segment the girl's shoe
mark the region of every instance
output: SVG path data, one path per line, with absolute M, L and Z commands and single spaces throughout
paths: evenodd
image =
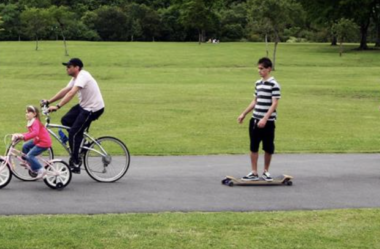
M 46 168 L 41 167 L 43 168 L 39 169 L 37 173 L 38 173 L 36 177 L 36 179 L 41 179 L 46 177 L 46 173 L 47 173 L 45 169 Z

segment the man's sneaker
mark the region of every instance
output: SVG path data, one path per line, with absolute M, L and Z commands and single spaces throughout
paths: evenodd
M 80 160 L 77 161 L 79 162 L 76 162 L 72 159 L 69 160 L 69 165 L 71 169 L 72 174 L 73 173 L 80 174 L 81 169 L 80 168 L 81 164 L 82 164 Z
M 46 173 L 47 173 L 45 169 L 45 168 L 42 167 L 42 168 L 38 170 L 37 174 L 36 179 L 41 179 L 46 177 Z
M 250 172 L 249 174 L 241 178 L 241 180 L 250 181 L 258 181 L 260 179 L 258 175 L 253 173 L 254 172 Z
M 273 181 L 273 178 L 271 177 L 269 172 L 264 172 L 262 176 L 262 177 L 265 181 L 269 181 L 267 182 Z

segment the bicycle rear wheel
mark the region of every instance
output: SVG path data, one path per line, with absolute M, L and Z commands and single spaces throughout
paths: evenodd
M 11 180 L 12 176 L 12 174 L 8 166 L 4 160 L 2 159 L 0 159 L 0 188 L 2 188 L 8 185 Z
M 116 138 L 107 136 L 108 137 L 101 137 L 91 144 L 90 145 L 84 156 L 84 165 L 86 170 L 90 177 L 97 181 L 102 182 L 114 182 L 118 180 L 124 176 L 128 169 L 130 164 L 130 154 L 125 144 L 120 140 Z
M 17 178 L 23 181 L 33 181 L 37 180 L 34 178 L 38 175 L 34 172 L 30 171 L 28 167 L 21 164 L 23 159 L 19 158 L 15 158 L 15 156 L 12 156 L 12 161 L 14 162 L 13 175 Z M 51 160 L 55 157 L 54 156 L 52 148 L 49 148 L 40 155 L 39 158 L 41 165 L 45 165 L 46 164 L 42 161 L 44 160 L 49 161 L 47 160 Z M 18 142 L 15 146 L 14 148 L 19 151 L 22 151 L 23 142 Z M 21 154 L 17 156 L 21 156 Z

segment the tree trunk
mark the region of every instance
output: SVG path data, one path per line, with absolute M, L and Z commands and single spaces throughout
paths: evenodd
M 275 71 L 276 59 L 276 54 L 277 48 L 279 41 L 279 35 L 277 30 L 274 31 L 275 35 L 275 41 L 274 46 L 273 57 L 272 66 L 272 70 Z
M 337 37 L 334 35 L 333 35 L 331 43 L 331 46 L 337 46 Z
M 69 56 L 66 42 L 65 36 L 62 34 L 64 44 L 65 52 L 65 56 Z
M 266 50 L 266 57 L 268 58 L 269 57 L 268 42 L 268 34 L 265 34 L 265 38 Z
M 38 51 L 38 37 L 36 35 L 36 46 L 35 50 Z
M 377 29 L 377 34 L 376 38 L 375 47 L 380 47 L 380 24 L 379 21 L 376 25 L 377 27 L 376 31 Z
M 376 6 L 375 5 L 374 10 L 373 19 L 375 23 L 376 30 L 376 34 L 375 47 L 380 47 L 380 5 Z
M 360 27 L 361 39 L 359 49 L 364 50 L 368 49 L 367 41 L 367 37 L 368 29 L 370 23 L 370 19 L 368 17 L 368 19 L 365 23 L 364 21 L 362 22 Z
M 198 30 L 198 40 L 200 46 L 201 44 L 202 35 L 200 30 Z
M 340 58 L 342 56 L 343 52 L 343 41 L 341 41 L 340 44 L 340 54 L 339 52 Z

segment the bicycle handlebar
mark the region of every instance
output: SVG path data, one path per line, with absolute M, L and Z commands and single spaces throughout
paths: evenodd
M 46 116 L 46 119 L 45 119 L 47 123 L 50 123 L 50 118 L 49 103 L 44 101 L 45 100 L 41 100 L 40 103 L 41 108 L 42 112 L 43 115 Z

